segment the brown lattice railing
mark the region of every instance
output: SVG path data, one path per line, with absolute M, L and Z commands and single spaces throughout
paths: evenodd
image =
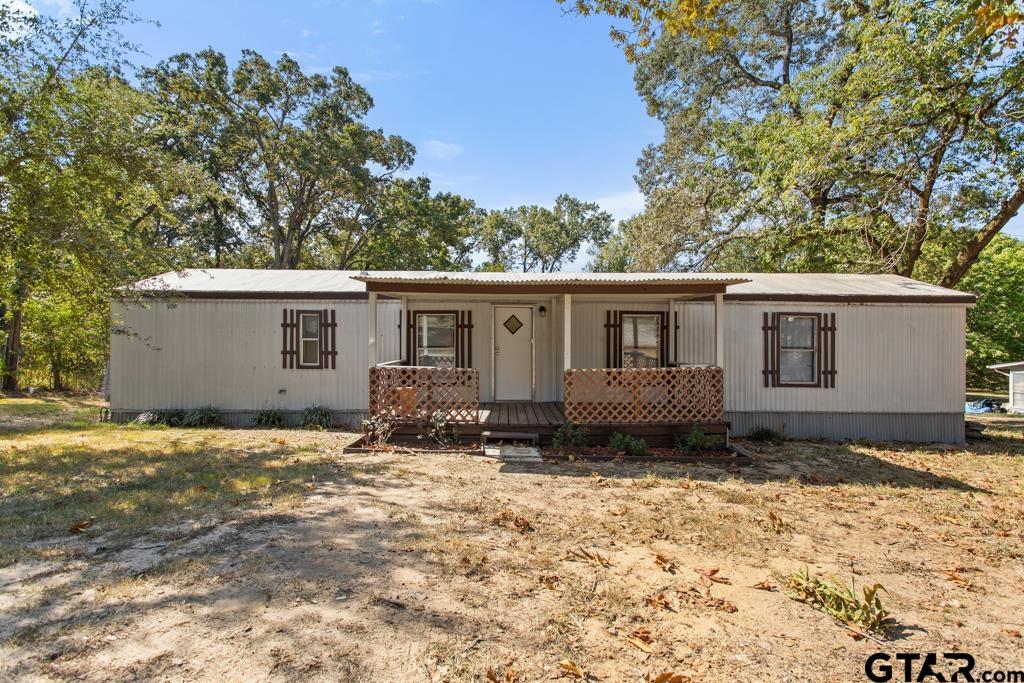
M 427 420 L 437 411 L 444 411 L 448 422 L 477 423 L 479 416 L 479 370 L 470 368 L 446 368 L 414 366 L 380 365 L 369 369 L 369 412 L 371 416 L 383 415 L 398 421 L 422 422 Z
M 566 369 L 564 377 L 564 414 L 566 420 L 579 424 L 663 424 L 724 421 L 724 384 L 722 367 L 695 366 L 666 368 Z

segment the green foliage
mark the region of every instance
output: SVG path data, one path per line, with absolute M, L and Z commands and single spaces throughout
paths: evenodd
M 180 425 L 183 427 L 194 428 L 218 426 L 223 424 L 223 419 L 220 411 L 211 406 L 207 406 L 198 408 L 187 410 L 181 418 Z
M 868 632 L 883 635 L 897 622 L 882 605 L 879 594 L 886 589 L 879 583 L 862 587 L 861 595 L 857 594 L 856 586 L 852 579 L 849 587 L 837 584 L 819 577 L 811 576 L 808 567 L 804 566 L 801 570 L 795 571 L 788 577 L 786 594 L 791 598 L 810 605 L 828 614 L 843 624 L 859 626 Z
M 702 427 L 698 424 L 694 424 L 685 438 L 677 434 L 676 445 L 677 450 L 684 450 L 688 452 L 697 453 L 704 451 L 708 448 L 708 438 L 706 437 Z
M 958 288 L 978 294 L 977 305 L 968 311 L 967 346 L 967 387 L 1006 391 L 1006 377 L 987 369 L 986 365 L 1024 360 L 1024 242 L 1008 236 L 1000 236 L 989 246 Z
M 21 365 L 22 384 L 29 386 L 47 385 L 55 391 L 69 388 L 94 390 L 99 388 L 104 373 L 109 330 L 109 316 L 106 302 L 91 292 L 76 292 L 65 289 L 52 294 L 45 291 L 38 292 L 25 301 L 22 337 L 23 361 Z
M 584 244 L 601 245 L 611 233 L 612 217 L 595 203 L 582 201 L 564 194 L 558 197 L 552 209 L 533 205 L 491 212 L 484 219 L 481 227 L 480 246 L 487 255 L 483 270 L 553 272 L 574 259 Z
M 564 453 L 570 453 L 578 448 L 585 447 L 588 442 L 588 431 L 584 428 L 572 422 L 568 421 L 558 427 L 553 434 L 552 441 L 554 448 Z
M 331 426 L 332 420 L 332 414 L 330 409 L 320 406 L 311 406 L 304 409 L 300 414 L 299 422 L 301 427 L 308 429 L 321 430 L 326 430 Z
M 629 456 L 637 457 L 648 455 L 647 443 L 642 439 L 625 434 L 616 432 L 609 438 L 609 447 L 615 452 Z
M 253 425 L 266 428 L 282 428 L 284 421 L 281 411 L 274 409 L 265 409 L 256 413 L 253 419 Z
M 764 427 L 758 427 L 747 434 L 746 438 L 754 441 L 774 443 L 778 443 L 784 441 L 784 436 L 780 433 L 770 428 Z
M 448 420 L 446 412 L 441 410 L 436 410 L 430 417 L 426 424 L 424 433 L 418 435 L 418 438 L 431 440 L 444 447 L 449 447 L 455 445 L 457 441 L 459 432 L 457 426 Z
M 367 445 L 382 445 L 386 444 L 398 426 L 386 416 L 382 415 L 377 415 L 369 417 L 362 422 L 363 428 L 364 440 Z
M 987 31 L 979 31 L 978 16 L 956 0 L 925 3 L 904 0 L 882 3 L 763 3 L 752 0 L 706 3 L 689 15 L 698 25 L 729 27 L 713 33 L 713 40 L 678 15 L 685 6 L 664 0 L 581 1 L 587 12 L 620 12 L 649 42 L 635 54 L 637 87 L 650 109 L 665 125 L 665 141 L 643 152 L 638 180 L 647 200 L 645 213 L 624 225 L 597 259 L 597 268 L 646 270 L 707 268 L 758 271 L 881 272 L 913 275 L 951 287 L 961 280 L 994 236 L 1024 204 L 1024 158 L 1016 152 L 1024 145 L 1024 120 L 1016 114 L 1024 104 L 1024 50 L 1007 49 L 1017 25 L 986 20 Z

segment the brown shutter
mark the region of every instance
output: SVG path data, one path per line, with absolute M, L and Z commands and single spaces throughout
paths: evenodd
M 471 310 L 457 311 L 456 336 L 456 367 L 472 368 L 472 331 L 473 327 Z
M 834 388 L 836 372 L 835 333 L 836 329 L 835 313 L 823 313 L 821 317 L 821 324 L 819 332 L 821 341 L 820 352 L 821 384 L 822 388 Z
M 320 368 L 325 369 L 336 369 L 336 329 L 337 325 L 334 309 L 322 309 L 320 317 L 320 339 L 321 357 Z
M 605 324 L 606 334 L 606 368 L 616 368 L 621 367 L 621 311 L 615 310 L 606 311 L 606 320 Z
M 282 331 L 282 369 L 294 369 L 297 364 L 297 344 L 298 326 L 294 309 L 283 309 L 283 316 L 281 325 Z
M 407 310 L 406 314 L 405 365 L 410 366 L 415 365 L 414 350 L 414 316 L 412 310 Z
M 778 370 L 777 366 L 778 352 L 778 314 L 774 312 L 764 312 L 762 328 L 763 334 L 763 387 L 778 387 Z
M 666 314 L 660 316 L 661 324 L 659 349 L 660 353 L 660 357 L 659 361 L 661 367 L 668 367 L 668 315 Z

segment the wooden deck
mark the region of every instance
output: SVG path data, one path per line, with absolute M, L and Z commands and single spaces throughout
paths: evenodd
M 563 407 L 561 403 L 555 402 L 502 402 L 481 404 L 479 422 L 482 428 L 490 430 L 517 431 L 536 432 L 538 428 L 552 430 L 564 423 Z
M 562 402 L 498 402 L 500 403 L 480 403 L 479 419 L 477 423 L 459 423 L 458 428 L 461 440 L 475 441 L 483 431 L 536 433 L 542 443 L 549 444 L 554 433 L 565 421 Z M 644 438 L 650 446 L 673 446 L 676 434 L 688 434 L 694 423 L 689 422 L 649 425 L 586 424 L 587 431 L 594 443 L 603 443 L 611 434 L 620 431 Z M 705 422 L 700 424 L 706 434 L 724 434 L 727 429 L 727 422 Z M 406 424 L 398 427 L 394 436 L 412 438 L 422 430 L 418 425 Z

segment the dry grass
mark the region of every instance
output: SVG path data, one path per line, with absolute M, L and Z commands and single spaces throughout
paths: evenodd
M 992 440 L 960 448 L 794 442 L 762 446 L 755 466 L 734 472 L 703 466 L 591 464 L 504 465 L 476 457 L 420 454 L 339 455 L 347 436 L 292 431 L 176 430 L 86 424 L 61 407 L 49 420 L 0 434 L 0 515 L 15 522 L 0 529 L 0 678 L 128 678 L 484 681 L 489 670 L 525 681 L 552 678 L 569 661 L 600 681 L 639 680 L 672 672 L 702 680 L 741 679 L 848 680 L 862 677 L 864 658 L 881 646 L 855 638 L 829 615 L 785 596 L 786 577 L 803 568 L 839 586 L 884 584 L 883 602 L 895 619 L 885 650 L 972 652 L 981 668 L 1019 668 L 1024 592 L 1024 422 L 995 417 L 986 420 Z M 66 532 L 69 523 L 94 516 L 96 521 L 77 535 Z

